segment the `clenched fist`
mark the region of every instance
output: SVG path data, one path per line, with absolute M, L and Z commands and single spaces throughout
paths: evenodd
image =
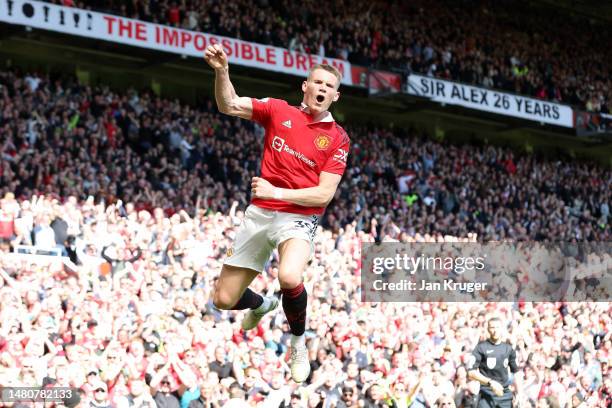
M 275 198 L 275 192 L 276 188 L 270 183 L 266 180 L 262 178 L 258 177 L 253 177 L 252 179 L 251 188 L 252 196 L 258 198 L 264 199 L 268 199 Z
M 228 58 L 221 45 L 217 44 L 210 45 L 205 49 L 204 57 L 206 61 L 213 69 L 218 70 L 226 69 L 228 66 Z

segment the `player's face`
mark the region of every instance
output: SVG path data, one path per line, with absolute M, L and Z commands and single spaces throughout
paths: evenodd
M 488 323 L 488 328 L 489 338 L 494 342 L 496 342 L 500 340 L 502 335 L 502 328 L 501 321 L 495 320 L 493 320 Z
M 340 95 L 338 91 L 339 83 L 338 78 L 332 73 L 322 69 L 317 69 L 311 73 L 311 74 L 307 80 L 303 82 L 302 89 L 304 93 L 304 97 L 303 101 L 310 109 L 313 114 L 317 114 L 328 110 L 331 103 L 337 101 Z

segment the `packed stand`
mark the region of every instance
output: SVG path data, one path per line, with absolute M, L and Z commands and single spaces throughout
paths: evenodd
M 308 53 L 347 60 L 354 64 L 417 73 L 530 95 L 539 98 L 575 105 L 592 112 L 610 113 L 612 105 L 612 59 L 606 47 L 612 39 L 611 26 L 583 17 L 568 16 L 567 12 L 517 1 L 424 1 L 400 2 L 394 5 L 387 2 L 355 1 L 334 1 L 322 7 L 318 1 L 284 2 L 276 0 L 219 2 L 215 1 L 136 0 L 128 2 L 102 0 L 86 2 L 56 0 L 55 3 L 73 5 L 178 27 L 268 44 Z
M 466 372 L 475 343 L 486 336 L 484 327 L 487 316 L 496 312 L 506 323 L 523 377 L 522 407 L 608 407 L 612 401 L 612 372 L 610 368 L 612 345 L 612 322 L 608 303 L 362 303 L 360 293 L 359 250 L 361 241 L 374 241 L 374 235 L 357 229 L 354 222 L 339 231 L 319 230 L 314 260 L 305 273 L 305 285 L 310 295 L 307 339 L 313 375 L 301 387 L 291 381 L 287 364 L 288 326 L 281 312 L 264 318 L 256 330 L 244 333 L 239 326 L 244 312 L 219 311 L 212 306 L 211 291 L 222 262 L 244 214 L 236 201 L 227 213 L 210 212 L 206 206 L 192 214 L 182 210 L 168 218 L 161 208 L 138 211 L 132 203 L 111 205 L 68 197 L 62 202 L 48 195 L 20 201 L 9 193 L 0 200 L 0 208 L 29 236 L 47 236 L 59 243 L 69 233 L 63 247 L 72 263 L 65 264 L 59 257 L 8 254 L 7 242 L 0 250 L 0 384 L 11 387 L 40 384 L 77 387 L 81 402 L 74 398 L 65 400 L 59 407 L 245 407 L 437 407 L 446 401 L 457 407 L 472 407 L 479 384 L 468 380 Z M 277 254 L 253 284 L 254 291 L 279 295 Z
M 238 326 L 243 312 L 220 312 L 211 306 L 210 291 L 249 197 L 241 193 L 256 169 L 261 147 L 262 130 L 246 122 L 219 116 L 209 102 L 196 109 L 144 93 L 116 94 L 109 90 L 45 77 L 3 71 L 0 127 L 2 144 L 0 227 L 2 239 L 0 306 L 0 383 L 8 385 L 41 384 L 73 385 L 81 389 L 83 403 L 95 406 L 222 406 L 226 403 L 275 406 L 434 406 L 442 398 L 452 398 L 458 406 L 468 406 L 479 388 L 466 379 L 465 364 L 477 338 L 482 337 L 485 314 L 496 309 L 510 322 L 510 337 L 518 348 L 527 382 L 524 395 L 541 406 L 578 406 L 581 401 L 594 406 L 610 404 L 610 315 L 607 303 L 453 305 L 449 304 L 361 304 L 358 265 L 360 242 L 377 239 L 424 240 L 454 239 L 448 235 L 477 239 L 564 239 L 607 241 L 610 173 L 594 166 L 551 162 L 530 157 L 515 157 L 505 149 L 448 146 L 429 141 L 412 131 L 404 133 L 378 129 L 352 129 L 353 149 L 348 173 L 316 244 L 316 258 L 305 275 L 310 299 L 309 336 L 313 373 L 306 385 L 299 388 L 287 380 L 287 327 L 281 313 L 266 319 L 255 333 L 243 334 Z M 67 265 L 51 257 L 8 255 L 11 246 L 59 247 L 72 263 Z M 276 261 L 255 281 L 255 291 L 278 292 Z M 242 153 L 243 166 L 224 158 Z M 379 163 L 397 163 L 395 169 Z
M 43 193 L 60 197 L 74 196 L 84 201 L 89 195 L 108 204 L 118 201 L 133 202 L 137 210 L 161 207 L 168 216 L 182 208 L 190 213 L 203 208 L 226 213 L 234 200 L 244 209 L 250 199 L 248 186 L 252 177 L 258 174 L 263 141 L 263 129 L 251 122 L 220 115 L 210 100 L 193 107 L 155 96 L 152 92 L 129 91 L 121 95 L 107 88 L 82 85 L 73 80 L 7 71 L 0 73 L 0 194 L 13 193 L 20 199 Z M 377 220 L 377 228 L 403 242 L 419 233 L 441 238 L 445 235 L 464 237 L 474 232 L 481 242 L 509 239 L 529 241 L 610 242 L 611 171 L 595 165 L 573 161 L 552 161 L 533 155 L 516 155 L 509 149 L 487 146 L 452 145 L 434 142 L 415 130 L 394 130 L 372 127 L 347 127 L 352 143 L 346 176 L 323 220 L 323 226 L 337 232 L 345 225 L 355 222 L 358 230 L 370 230 L 373 218 Z M 27 244 L 32 238 L 14 229 L 20 241 Z M 0 238 L 7 238 L 13 231 L 0 232 Z

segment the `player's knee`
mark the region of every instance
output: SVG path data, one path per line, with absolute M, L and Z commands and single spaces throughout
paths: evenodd
M 216 308 L 223 310 L 229 310 L 235 305 L 236 301 L 230 296 L 226 293 L 220 290 L 216 290 L 213 296 L 213 303 Z
M 294 277 L 290 276 L 286 276 L 282 278 L 279 277 L 279 280 L 281 288 L 286 289 L 291 289 L 295 288 L 301 284 L 302 280 L 301 276 L 296 276 Z

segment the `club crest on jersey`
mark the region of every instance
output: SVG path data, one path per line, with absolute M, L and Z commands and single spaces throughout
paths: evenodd
M 227 249 L 226 254 L 227 257 L 231 257 L 232 256 L 234 252 L 233 247 L 231 247 Z
M 317 149 L 322 150 L 326 150 L 331 144 L 331 139 L 332 138 L 327 135 L 323 134 L 320 134 L 315 138 L 314 143 Z
M 496 358 L 494 357 L 488 357 L 486 361 L 487 367 L 490 369 L 494 369 L 496 366 Z

